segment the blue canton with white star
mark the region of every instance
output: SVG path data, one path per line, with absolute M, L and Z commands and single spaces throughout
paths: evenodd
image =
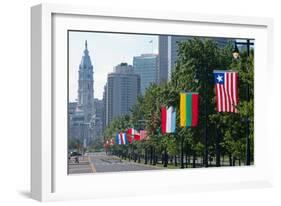
M 216 84 L 224 84 L 224 73 L 214 73 L 215 81 Z

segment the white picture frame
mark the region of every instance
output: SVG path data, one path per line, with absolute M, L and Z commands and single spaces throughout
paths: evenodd
M 166 13 L 147 11 L 139 11 L 104 8 L 81 7 L 68 5 L 40 4 L 31 9 L 31 94 L 31 185 L 31 197 L 37 200 L 44 201 L 78 199 L 144 194 L 155 194 L 160 193 L 205 191 L 231 189 L 250 187 L 268 187 L 273 185 L 273 145 L 274 135 L 270 130 L 269 120 L 272 110 L 266 109 L 271 107 L 273 95 L 273 82 L 269 80 L 268 76 L 273 74 L 272 54 L 273 50 L 273 20 L 268 18 L 210 15 L 183 13 Z M 200 169 L 151 171 L 139 172 L 126 172 L 103 174 L 68 176 L 66 170 L 67 153 L 65 132 L 67 110 L 65 102 L 66 98 L 66 84 L 57 84 L 66 81 L 66 47 L 67 43 L 65 33 L 66 29 L 93 30 L 94 25 L 94 30 L 136 33 L 179 34 L 216 37 L 255 38 L 255 165 L 250 167 L 204 168 Z M 264 93 L 268 93 L 268 99 L 262 98 Z

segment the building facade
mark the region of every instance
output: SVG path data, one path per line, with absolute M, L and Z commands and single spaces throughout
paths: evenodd
M 93 137 L 93 139 L 101 138 L 103 130 L 103 115 L 104 107 L 103 100 L 100 100 L 95 98 L 94 101 L 94 115 L 93 115 L 91 123 L 92 123 Z
M 163 82 L 166 82 L 168 78 L 168 36 L 166 35 L 159 35 L 159 42 L 158 46 L 159 58 L 157 74 L 157 83 L 159 84 Z
M 148 88 L 151 83 L 156 83 L 157 79 L 158 63 L 158 55 L 156 54 L 142 54 L 139 56 L 135 56 L 133 59 L 133 64 L 134 72 L 140 76 L 140 89 L 142 94 L 144 94 L 146 88 Z
M 106 126 L 116 117 L 121 115 L 130 114 L 130 108 L 136 103 L 137 97 L 140 93 L 140 79 L 139 75 L 134 73 L 133 66 L 126 63 L 121 63 L 115 67 L 113 73 L 109 73 L 107 77 L 106 92 L 105 91 L 106 97 L 105 96 L 106 106 Z

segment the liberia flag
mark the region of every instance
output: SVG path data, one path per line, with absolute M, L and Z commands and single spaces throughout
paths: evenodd
M 216 97 L 217 111 L 220 112 L 237 112 L 237 110 L 236 106 L 238 105 L 238 72 L 232 71 L 225 71 L 215 70 L 214 73 L 215 83 Z
M 134 140 L 136 141 L 140 141 L 140 133 L 136 130 L 133 128 L 129 128 L 127 131 L 127 133 L 128 139 L 130 143 Z
M 172 107 L 162 107 L 161 110 L 161 115 L 162 125 L 161 123 L 162 129 L 162 134 L 169 133 L 174 133 L 176 128 L 176 110 Z
M 180 93 L 180 126 L 183 127 L 193 127 L 197 126 L 198 122 L 198 109 L 199 99 L 199 95 L 198 93 L 188 92 L 186 93 Z

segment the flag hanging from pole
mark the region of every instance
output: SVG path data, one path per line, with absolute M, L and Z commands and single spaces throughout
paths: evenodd
M 128 144 L 127 136 L 126 133 L 124 133 L 120 132 L 119 135 L 120 140 L 121 138 L 121 144 L 126 145 L 124 144 Z
M 187 92 L 189 93 L 180 93 L 180 126 L 183 127 L 193 127 L 197 126 L 198 122 L 198 106 L 199 94 L 197 93 Z
M 144 140 L 147 139 L 147 131 L 145 130 L 140 130 L 140 140 Z
M 121 133 L 117 133 L 116 136 L 116 144 L 121 145 L 129 144 L 128 143 L 128 141 L 126 133 L 125 133 L 119 132 Z
M 161 109 L 162 129 L 162 134 L 169 133 L 175 133 L 176 125 L 176 112 L 175 108 L 171 107 L 162 107 Z
M 115 142 L 117 145 L 121 145 L 122 144 L 121 139 L 119 133 L 117 133 L 116 136 Z
M 110 140 L 110 144 L 111 146 L 114 145 L 114 138 L 111 138 Z
M 217 111 L 220 112 L 237 112 L 237 108 L 236 107 L 238 104 L 238 72 L 232 71 L 225 71 L 215 70 L 214 73 L 215 83 L 216 97 Z
M 136 130 L 134 128 L 130 128 L 127 130 L 127 134 L 128 140 L 130 143 L 134 140 L 136 141 L 140 141 L 140 133 Z

